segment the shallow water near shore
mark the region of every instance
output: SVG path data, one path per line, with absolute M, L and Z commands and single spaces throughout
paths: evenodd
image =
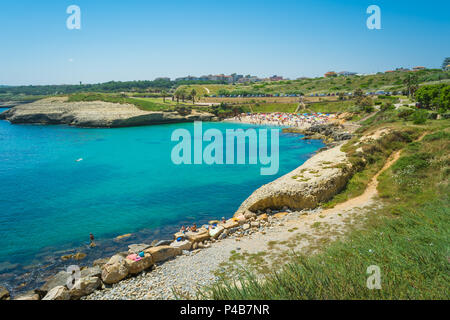
M 280 169 L 276 176 L 260 176 L 261 165 L 174 165 L 171 160 L 171 152 L 176 143 L 171 141 L 171 133 L 179 127 L 193 132 L 193 123 L 114 129 L 87 129 L 57 126 L 12 125 L 5 121 L 0 121 L 0 285 L 7 285 L 10 289 L 22 284 L 22 288 L 28 288 L 39 283 L 54 270 L 72 264 L 86 265 L 96 258 L 108 256 L 120 250 L 126 250 L 128 244 L 168 238 L 181 224 L 202 223 L 222 217 L 230 218 L 242 202 L 258 187 L 283 175 L 301 165 L 316 151 L 325 145 L 319 141 L 302 141 L 298 135 L 280 133 Z M 203 123 L 203 129 L 215 128 L 223 132 L 227 129 L 259 128 L 253 125 L 228 123 Z M 60 255 L 82 251 L 89 256 L 80 262 L 61 262 Z M 89 250 L 88 245 L 90 231 L 96 236 L 97 247 Z M 132 232 L 131 237 L 118 241 L 113 238 Z

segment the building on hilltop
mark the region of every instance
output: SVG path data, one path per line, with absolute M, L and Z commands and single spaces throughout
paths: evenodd
M 426 68 L 422 66 L 416 66 L 418 67 L 414 67 L 413 70 L 414 71 L 419 71 L 427 69 Z
M 341 76 L 352 76 L 357 74 L 356 72 L 342 71 L 343 72 L 339 72 L 338 75 Z
M 284 77 L 275 75 L 271 77 L 270 76 L 269 81 L 281 81 L 284 79 L 282 78 Z
M 325 73 L 324 77 L 328 78 L 329 77 L 336 77 L 337 75 L 337 73 L 333 71 L 331 71 L 326 73 Z

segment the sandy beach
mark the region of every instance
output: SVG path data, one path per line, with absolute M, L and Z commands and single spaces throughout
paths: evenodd
M 223 120 L 227 122 L 243 123 L 259 125 L 275 126 L 286 127 L 291 127 L 305 130 L 309 128 L 314 125 L 326 124 L 337 118 L 334 114 L 329 115 L 320 113 L 308 114 L 279 113 L 278 113 L 256 113 L 252 114 L 243 114 L 230 118 Z

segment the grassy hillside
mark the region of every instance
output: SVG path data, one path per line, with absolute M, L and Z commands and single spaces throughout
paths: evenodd
M 205 95 L 205 88 L 209 89 L 211 94 L 217 95 L 223 93 L 234 95 L 245 94 L 295 94 L 302 93 L 306 95 L 313 93 L 353 92 L 356 89 L 360 88 L 366 91 L 387 90 L 400 90 L 405 89 L 404 80 L 409 73 L 405 72 L 394 72 L 390 73 L 383 73 L 372 75 L 329 78 L 320 78 L 297 80 L 290 80 L 275 82 L 271 82 L 248 84 L 224 85 L 196 85 L 190 86 L 190 89 L 194 88 Z M 450 82 L 450 72 L 437 69 L 426 70 L 415 72 L 417 75 L 421 84 L 439 82 Z
M 127 104 L 132 104 L 141 109 L 147 111 L 174 111 L 174 105 L 161 103 L 155 99 L 151 98 L 130 98 L 125 96 L 112 94 L 90 93 L 81 93 L 77 94 L 69 95 L 68 102 L 79 102 L 83 101 L 87 102 L 92 101 L 101 101 L 114 103 Z
M 301 254 L 289 258 L 286 265 L 280 270 L 262 274 L 250 264 L 242 274 L 239 285 L 225 278 L 201 292 L 199 296 L 215 299 L 410 299 L 450 299 L 450 268 L 448 262 L 448 242 L 450 238 L 450 215 L 449 186 L 450 164 L 448 154 L 450 147 L 450 120 L 429 120 L 424 124 L 418 125 L 400 118 L 389 110 L 380 112 L 360 129 L 359 134 L 372 132 L 381 126 L 388 126 L 395 132 L 379 142 L 367 143 L 362 147 L 369 160 L 363 165 L 354 154 L 353 140 L 344 149 L 360 168 L 364 176 L 354 176 L 342 194 L 352 197 L 364 190 L 369 180 L 383 165 L 389 155 L 395 150 L 403 149 L 400 159 L 379 177 L 379 192 L 383 207 L 369 209 L 360 227 L 354 230 L 343 240 L 322 246 L 319 254 L 309 256 Z M 382 290 L 369 290 L 366 285 L 367 276 L 366 268 L 374 264 L 381 268 Z M 427 133 L 421 142 L 414 141 L 423 133 Z

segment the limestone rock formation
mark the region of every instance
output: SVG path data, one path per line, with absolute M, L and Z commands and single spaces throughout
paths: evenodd
M 181 115 L 177 112 L 149 111 L 142 110 L 131 104 L 121 104 L 98 101 L 88 102 L 68 102 L 66 97 L 55 97 L 40 100 L 29 104 L 19 105 L 0 114 L 0 120 L 7 120 L 14 124 L 65 124 L 80 127 L 125 127 L 169 123 L 201 121 L 208 121 L 213 119 L 215 115 L 208 113 L 201 113 L 195 111 L 188 115 Z
M 345 153 L 340 150 L 341 144 L 331 149 L 319 153 L 307 161 L 301 166 L 293 171 L 278 179 L 257 189 L 250 197 L 245 200 L 235 214 L 235 217 L 242 218 L 248 211 L 253 212 L 264 211 L 268 209 L 274 209 L 281 210 L 284 206 L 296 210 L 315 208 L 320 204 L 330 199 L 344 188 L 353 173 L 351 165 L 348 161 Z

